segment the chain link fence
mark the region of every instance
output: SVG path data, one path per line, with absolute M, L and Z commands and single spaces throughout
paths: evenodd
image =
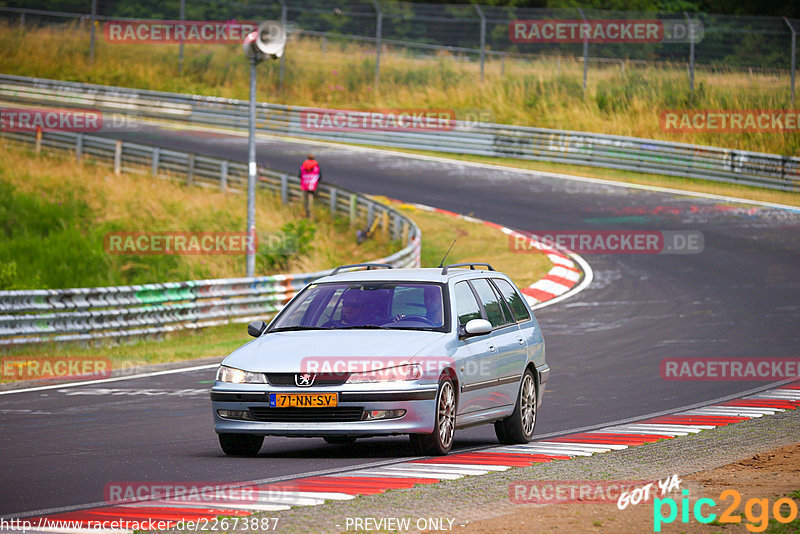
M 375 75 L 378 82 L 380 75 L 380 50 L 388 46 L 401 48 L 413 54 L 427 54 L 448 51 L 457 59 L 480 62 L 482 77 L 487 59 L 507 58 L 572 60 L 584 64 L 584 89 L 589 69 L 618 64 L 623 70 L 627 64 L 686 68 L 688 86 L 694 88 L 694 70 L 738 70 L 776 73 L 786 77 L 794 102 L 797 33 L 800 29 L 800 20 L 781 17 L 751 17 L 678 12 L 669 13 L 576 9 L 554 9 L 413 3 L 388 0 L 274 0 L 265 2 L 201 0 L 144 1 L 133 4 L 111 0 L 63 0 L 46 6 L 59 5 L 59 11 L 46 10 L 27 0 L 3 1 L 0 11 L 10 22 L 17 21 L 24 25 L 50 24 L 72 19 L 101 22 L 112 19 L 195 20 L 283 20 L 292 35 L 316 36 L 324 49 L 329 40 L 361 41 L 376 45 Z M 557 42 L 535 43 L 515 42 L 509 30 L 511 23 L 518 21 L 659 21 L 672 29 L 698 27 L 697 37 L 663 39 L 659 42 Z M 92 24 L 91 57 L 94 53 L 96 24 Z M 178 62 L 182 67 L 183 49 L 181 45 Z

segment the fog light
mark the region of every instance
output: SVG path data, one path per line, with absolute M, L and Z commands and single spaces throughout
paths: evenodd
M 401 409 L 396 410 L 368 410 L 364 412 L 363 420 L 374 420 L 389 419 L 398 418 L 404 416 L 407 410 Z
M 221 409 L 217 411 L 217 412 L 220 417 L 229 419 L 246 420 L 253 420 L 253 418 L 249 411 L 250 410 L 227 410 Z

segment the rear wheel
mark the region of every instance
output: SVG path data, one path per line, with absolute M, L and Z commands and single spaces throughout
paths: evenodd
M 327 444 L 350 444 L 355 443 L 358 437 L 352 436 L 326 436 L 323 438 Z
M 220 433 L 218 436 L 221 448 L 226 455 L 235 456 L 256 456 L 262 447 L 264 436 L 245 434 Z
M 495 432 L 499 441 L 505 444 L 521 444 L 531 442 L 536 422 L 537 398 L 537 391 L 533 373 L 527 368 L 523 376 L 514 412 L 507 418 L 494 423 Z
M 452 380 L 447 376 L 441 380 L 437 394 L 434 430 L 431 434 L 414 434 L 410 435 L 411 444 L 417 454 L 424 455 L 445 455 L 451 450 L 455 428 L 456 400 L 455 391 Z

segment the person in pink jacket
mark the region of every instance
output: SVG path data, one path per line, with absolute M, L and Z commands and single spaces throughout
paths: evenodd
M 304 200 L 305 216 L 309 219 L 313 217 L 311 211 L 313 204 L 313 198 L 319 183 L 322 177 L 319 164 L 310 153 L 307 158 L 300 166 L 299 176 L 301 183 L 301 188 L 303 192 Z

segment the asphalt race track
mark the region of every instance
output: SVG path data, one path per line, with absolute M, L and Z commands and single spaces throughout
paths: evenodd
M 800 333 L 800 211 L 721 202 L 702 198 L 437 161 L 420 160 L 388 153 L 265 139 L 258 144 L 259 164 L 293 174 L 309 150 L 321 162 L 324 181 L 370 194 L 380 194 L 475 216 L 521 230 L 675 230 L 703 232 L 705 249 L 700 254 L 584 254 L 594 271 L 595 281 L 579 295 L 536 312 L 546 339 L 548 359 L 552 372 L 537 426 L 537 436 L 673 409 L 768 385 L 764 382 L 682 382 L 662 380 L 659 370 L 661 360 L 668 357 L 797 357 Z M 284 477 L 374 462 L 395 462 L 411 454 L 405 437 L 365 439 L 349 446 L 327 445 L 320 439 L 267 438 L 259 458 L 228 458 L 220 451 L 212 424 L 208 391 L 215 370 L 210 369 L 85 386 L 0 395 L 0 436 L 3 476 L 0 480 L 0 512 L 2 516 L 52 508 L 102 502 L 104 485 L 114 481 L 240 481 Z M 246 137 L 145 128 L 108 135 L 126 140 L 246 161 Z M 491 425 L 457 432 L 454 450 L 497 443 Z M 469 245 L 465 236 L 455 247 Z M 242 326 L 242 342 L 248 339 Z

